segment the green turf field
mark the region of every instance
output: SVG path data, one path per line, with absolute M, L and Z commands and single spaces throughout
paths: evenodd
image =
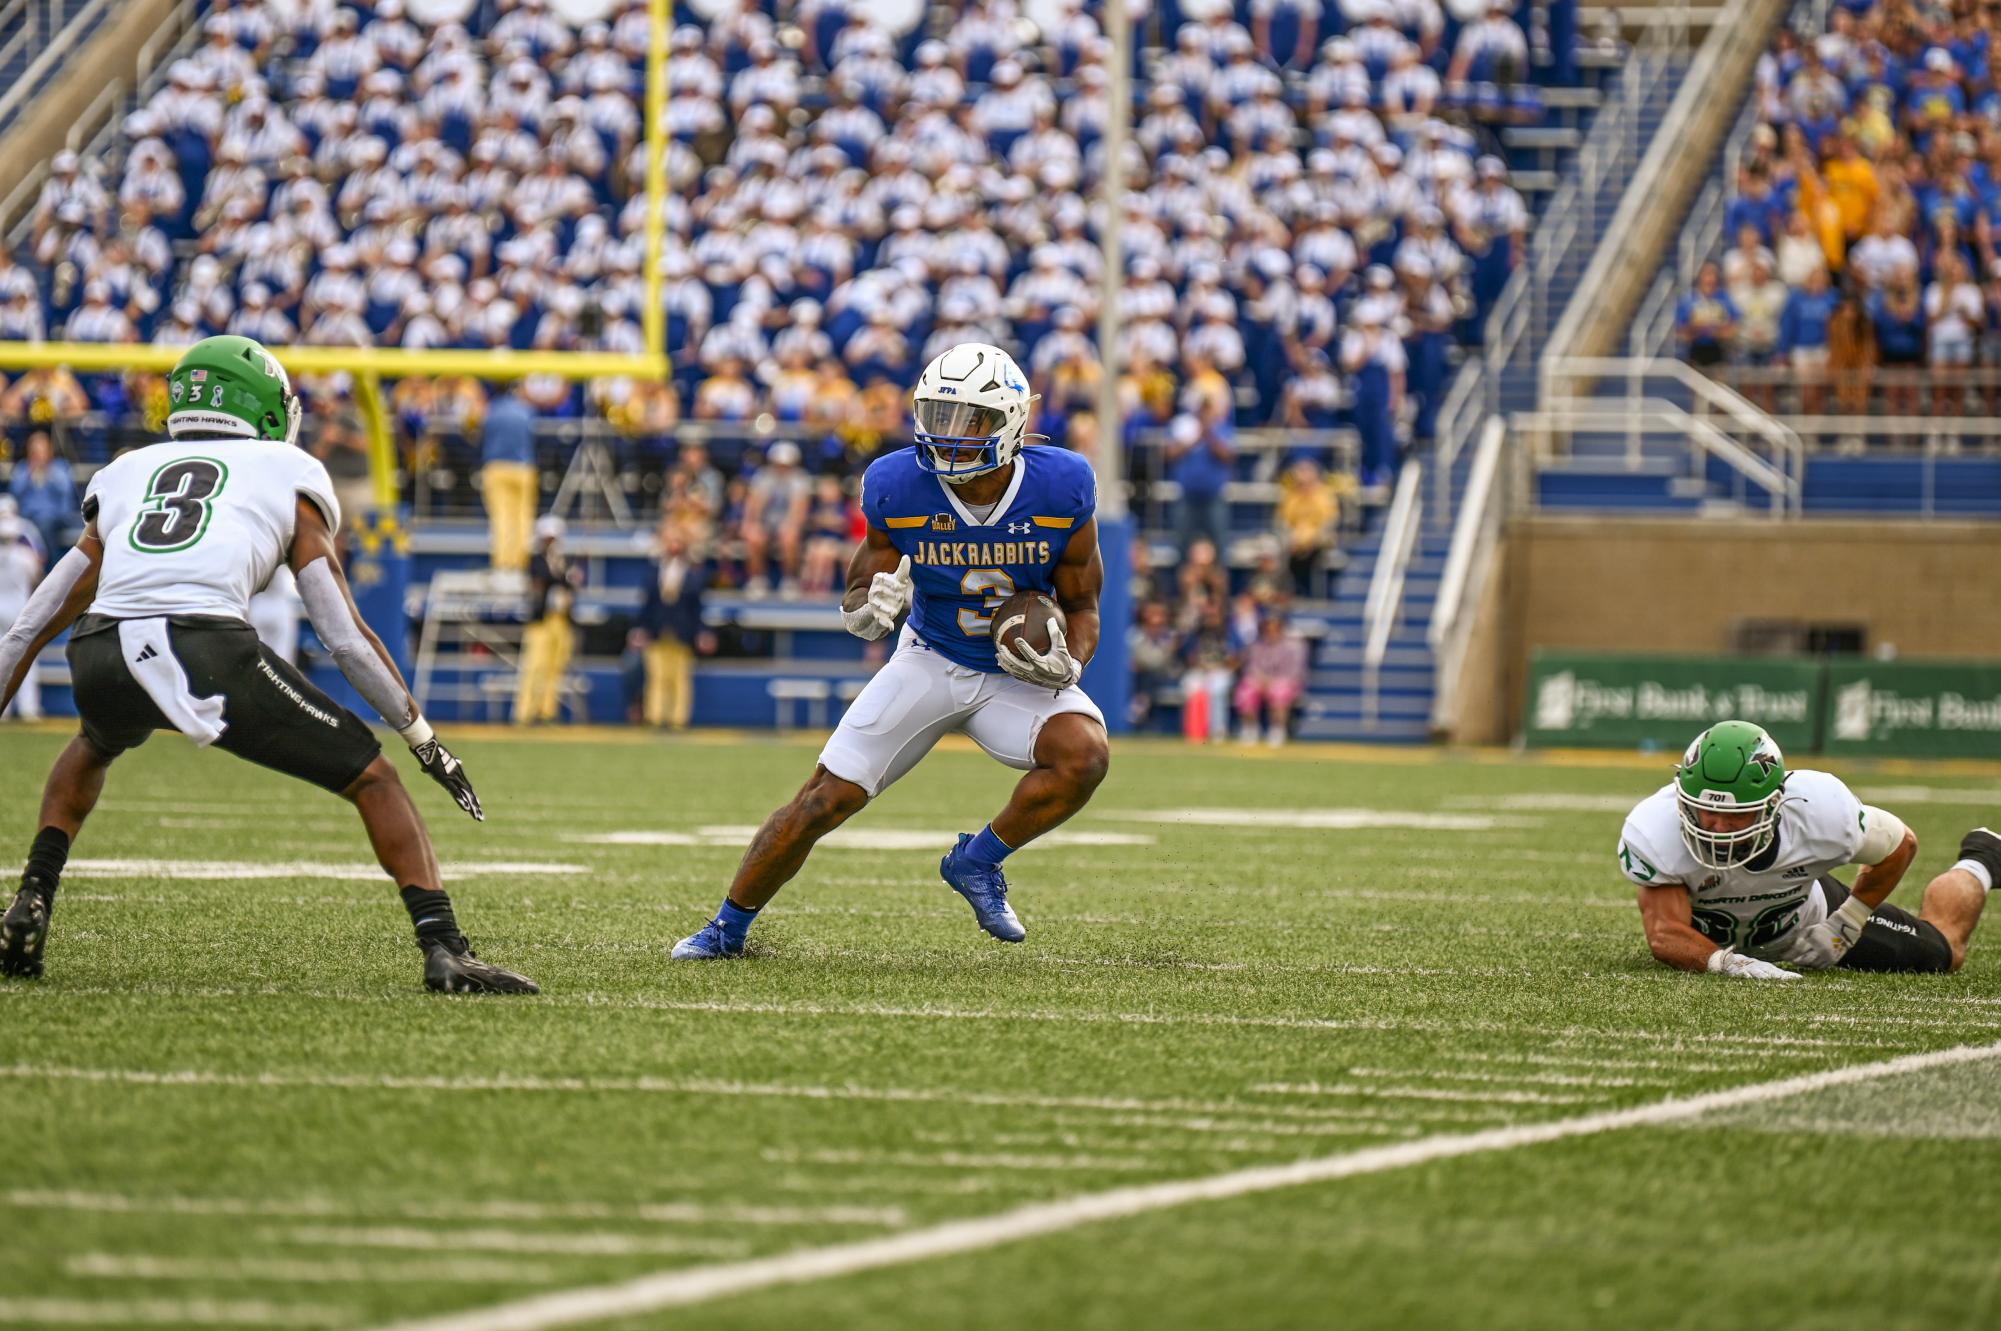
M 2001 1059 L 1963 1061 L 1688 1117 L 1426 1159 L 1435 1142 L 2001 1039 L 2001 924 L 1985 925 L 1966 972 L 1951 978 L 1812 977 L 1786 988 L 1665 972 L 1647 957 L 1613 854 L 1623 810 L 1663 780 L 1667 765 L 1290 751 L 1275 757 L 1128 743 L 1090 811 L 1009 865 L 1027 944 L 992 943 L 935 874 L 941 851 L 999 807 L 1011 775 L 972 751 L 942 750 L 819 853 L 759 922 L 749 962 L 670 966 L 665 951 L 713 910 L 750 828 L 811 770 L 813 747 L 768 740 L 675 743 L 614 736 L 469 739 L 461 747 L 491 816 L 477 827 L 413 771 L 467 930 L 484 953 L 541 981 L 541 999 L 451 999 L 424 993 L 402 906 L 374 869 L 353 813 L 330 798 L 165 735 L 121 763 L 64 879 L 45 981 L 0 985 L 0 1323 L 370 1327 L 906 1233 L 1116 1189 L 1320 1157 L 1380 1161 L 1377 1171 L 1063 1228 L 1019 1242 L 735 1293 L 636 1316 L 587 1297 L 509 1322 L 478 1312 L 457 1326 L 556 1325 L 559 1306 L 602 1326 L 1139 1327 L 1991 1327 L 2001 1323 Z M 1911 907 L 1968 826 L 2001 817 L 2001 777 L 1843 771 L 1917 830 L 1924 848 L 1897 900 Z M 25 852 L 38 786 L 61 735 L 0 732 L 8 866 Z M 1413 1160 L 1355 1153 L 1415 1146 Z

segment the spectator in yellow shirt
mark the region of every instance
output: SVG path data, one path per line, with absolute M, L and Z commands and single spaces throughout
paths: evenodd
M 1341 489 L 1354 490 L 1353 478 L 1343 474 L 1331 481 L 1311 458 L 1302 459 L 1291 465 L 1281 483 L 1281 495 L 1276 515 L 1289 564 L 1296 596 L 1311 597 L 1314 571 L 1326 552 L 1335 547 L 1341 510 Z
M 1821 174 L 1828 195 L 1838 211 L 1843 235 L 1851 243 L 1866 232 L 1881 192 L 1880 184 L 1875 168 L 1850 135 L 1842 134 L 1835 139 L 1833 150 L 1825 162 Z

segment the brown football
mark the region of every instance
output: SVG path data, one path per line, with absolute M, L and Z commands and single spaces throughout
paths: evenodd
M 1024 646 L 1037 653 L 1047 652 L 1051 645 L 1050 626 L 1066 623 L 1063 612 L 1051 596 L 1039 591 L 1022 591 L 1010 596 L 993 614 L 991 632 L 996 643 L 1005 643 L 1014 651 Z

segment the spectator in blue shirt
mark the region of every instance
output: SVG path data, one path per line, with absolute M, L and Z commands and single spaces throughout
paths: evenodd
M 1842 298 L 1831 288 L 1825 268 L 1810 270 L 1802 287 L 1793 291 L 1781 315 L 1779 348 L 1799 378 L 1802 412 L 1817 416 L 1823 409 L 1830 349 L 1829 334 L 1833 318 Z
M 20 518 L 35 525 L 50 562 L 65 554 L 80 526 L 79 499 L 69 462 L 56 456 L 48 432 L 38 430 L 27 437 L 24 460 L 15 466 L 9 489 L 17 501 Z
M 517 386 L 495 400 L 484 422 L 480 484 L 490 526 L 491 565 L 496 570 L 526 572 L 539 498 L 539 473 L 535 462 L 534 415 Z
M 1228 512 L 1223 490 L 1231 478 L 1236 451 L 1233 425 L 1226 405 L 1204 403 L 1201 415 L 1181 414 L 1171 423 L 1166 456 L 1168 475 L 1180 488 L 1176 525 L 1178 544 L 1185 551 L 1194 538 L 1205 535 L 1220 550 L 1226 547 L 1228 532 Z
M 1738 194 L 1727 204 L 1722 234 L 1735 237 L 1745 225 L 1754 227 L 1765 245 L 1772 246 L 1784 215 L 1788 210 L 1780 200 L 1774 197 L 1769 174 L 1760 168 L 1748 167 L 1742 172 Z
M 1872 295 L 1867 309 L 1875 336 L 1878 366 L 1890 372 L 1884 382 L 1885 413 L 1894 416 L 1913 416 L 1917 413 L 1918 389 L 1908 377 L 1925 363 L 1927 339 L 1926 319 L 1922 300 L 1913 274 L 1898 270 L 1885 287 Z
M 1728 346 L 1735 334 L 1739 313 L 1730 298 L 1721 288 L 1719 267 L 1712 261 L 1700 269 L 1694 290 L 1682 299 L 1677 311 L 1677 334 L 1683 345 L 1685 358 L 1700 369 L 1714 366 L 1725 361 Z

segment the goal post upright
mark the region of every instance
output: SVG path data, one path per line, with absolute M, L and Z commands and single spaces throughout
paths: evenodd
M 647 200 L 644 228 L 644 307 L 642 324 L 646 354 L 665 361 L 665 317 L 661 268 L 664 250 L 665 155 L 665 114 L 667 79 L 668 37 L 672 14 L 671 0 L 649 0 L 649 40 L 646 67 L 645 112 L 646 165 L 644 186 Z

